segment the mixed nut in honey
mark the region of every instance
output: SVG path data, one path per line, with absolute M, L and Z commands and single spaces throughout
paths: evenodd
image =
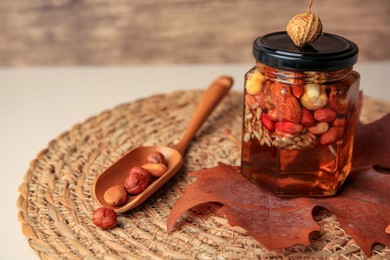
M 265 187 L 279 195 L 288 196 L 327 196 L 335 194 L 347 177 L 351 169 L 351 164 L 355 123 L 357 119 L 357 107 L 360 75 L 351 68 L 357 62 L 358 48 L 354 43 L 340 36 L 324 33 L 314 42 L 303 47 L 297 47 L 288 36 L 286 32 L 277 32 L 257 38 L 253 45 L 253 53 L 257 63 L 245 76 L 243 120 L 241 173 L 252 181 Z

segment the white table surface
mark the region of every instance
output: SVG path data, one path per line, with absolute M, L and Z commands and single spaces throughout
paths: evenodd
M 167 93 L 177 90 L 193 89 L 198 88 L 203 89 L 207 87 L 210 82 L 220 75 L 232 75 L 235 80 L 234 90 L 242 91 L 243 85 L 243 75 L 253 64 L 240 64 L 238 65 L 196 65 L 162 66 L 106 67 L 26 68 L 0 68 L 0 116 L 1 120 L 0 153 L 1 162 L 0 167 L 1 184 L 0 194 L 2 209 L 0 227 L 0 259 L 37 259 L 37 255 L 29 246 L 27 240 L 21 232 L 21 225 L 17 219 L 17 211 L 16 202 L 18 195 L 18 188 L 31 160 L 52 140 L 75 124 L 119 104 L 133 101 L 140 98 L 160 93 Z M 361 87 L 364 91 L 365 95 L 390 101 L 390 62 L 378 62 L 376 63 L 361 63 L 354 67 L 361 75 Z

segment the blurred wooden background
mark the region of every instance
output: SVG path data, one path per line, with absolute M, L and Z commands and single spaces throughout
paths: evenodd
M 275 31 L 284 30 L 289 19 L 296 14 L 306 11 L 308 0 L 116 0 L 0 0 L 0 66 L 90 65 L 172 64 L 197 63 L 252 63 L 251 48 L 252 41 L 259 35 Z M 390 0 L 315 0 L 312 11 L 321 17 L 324 27 L 324 31 L 339 34 L 357 43 L 361 49 L 360 60 L 390 60 Z

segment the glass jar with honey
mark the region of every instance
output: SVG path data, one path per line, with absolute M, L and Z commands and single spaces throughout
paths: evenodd
M 255 40 L 253 46 L 253 54 L 256 60 L 256 65 L 246 73 L 245 78 L 241 170 L 242 174 L 255 183 L 263 186 L 281 196 L 330 196 L 336 194 L 350 172 L 351 165 L 355 124 L 357 120 L 357 107 L 359 91 L 359 74 L 352 69 L 358 58 L 358 48 L 356 44 L 340 36 L 324 33 L 311 45 L 300 48 L 294 45 L 286 32 L 277 32 L 262 36 Z

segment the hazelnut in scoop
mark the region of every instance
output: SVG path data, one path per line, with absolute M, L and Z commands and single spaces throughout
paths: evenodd
M 139 166 L 134 166 L 136 167 L 131 168 L 126 179 L 125 178 L 124 187 L 126 189 L 127 193 L 134 195 L 138 194 L 145 190 L 148 186 L 151 179 L 151 176 L 149 172 L 145 169 Z

